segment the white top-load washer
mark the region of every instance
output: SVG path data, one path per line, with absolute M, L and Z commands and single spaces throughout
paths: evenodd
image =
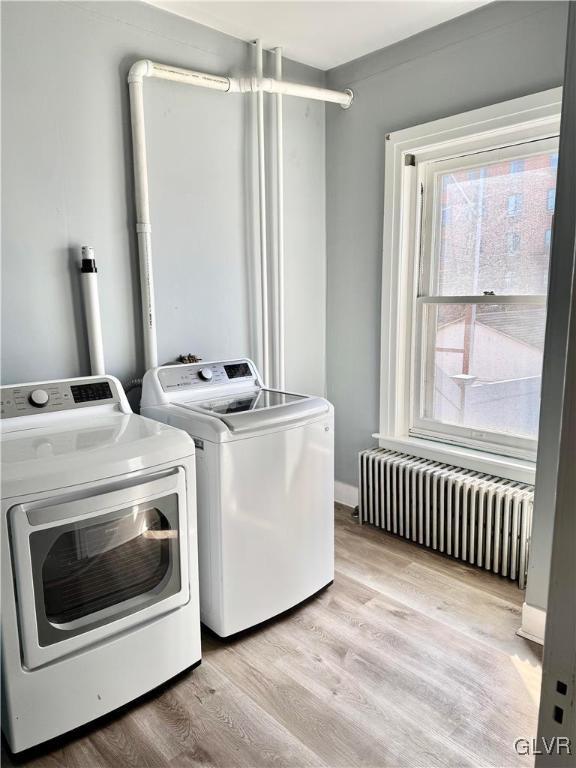
M 141 414 L 186 430 L 196 442 L 201 620 L 220 637 L 230 636 L 258 624 L 300 603 L 334 580 L 333 408 L 324 398 L 282 392 L 265 388 L 253 363 L 248 358 L 221 362 L 165 366 L 149 370 L 144 377 Z
M 201 656 L 198 593 L 194 442 L 183 432 L 133 414 L 118 380 L 104 376 L 1 387 L 2 444 L 2 518 L 1 522 L 2 574 L 2 728 L 14 753 L 66 732 L 125 704 L 199 662 Z

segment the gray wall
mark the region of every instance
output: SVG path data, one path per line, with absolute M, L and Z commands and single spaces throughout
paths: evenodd
M 106 358 L 109 372 L 123 378 L 142 373 L 139 289 L 133 219 L 131 150 L 126 77 L 131 62 L 143 57 L 221 74 L 251 73 L 252 51 L 247 44 L 142 3 L 120 2 L 2 2 L 2 147 L 3 151 L 2 378 L 4 383 L 87 374 L 88 362 L 77 272 L 77 246 L 91 243 L 96 249 L 100 278 Z M 207 358 L 254 353 L 254 332 L 250 279 L 256 257 L 252 180 L 254 155 L 253 99 L 149 80 L 145 85 L 160 361 L 169 361 L 182 352 L 195 352 Z M 286 183 L 287 384 L 292 388 L 322 393 L 325 387 L 325 105 L 285 99 Z M 323 85 L 324 73 L 286 61 L 286 78 Z
M 352 109 L 345 111 L 331 105 L 327 107 L 327 249 L 328 260 L 327 357 L 328 395 L 336 407 L 336 479 L 342 482 L 357 485 L 357 451 L 373 444 L 371 436 L 379 427 L 380 312 L 385 134 L 422 123 L 557 86 L 562 84 L 567 5 L 555 2 L 509 2 L 490 5 L 328 72 L 327 85 L 333 88 L 351 87 L 356 95 Z

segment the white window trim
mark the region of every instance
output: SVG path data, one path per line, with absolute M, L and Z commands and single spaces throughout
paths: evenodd
M 490 149 L 534 139 L 545 138 L 559 132 L 562 87 L 479 109 L 386 135 L 385 168 L 382 288 L 380 406 L 380 430 L 375 435 L 381 447 L 393 448 L 513 479 L 533 482 L 535 461 L 513 458 L 409 436 L 411 373 L 411 341 L 415 293 L 415 273 L 418 213 L 416 189 L 417 173 L 410 161 L 412 154 L 422 163 L 430 159 L 457 156 L 459 146 L 467 152 Z

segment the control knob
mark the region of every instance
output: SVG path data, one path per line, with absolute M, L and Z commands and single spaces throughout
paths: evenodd
M 213 373 L 211 369 L 211 368 L 206 367 L 201 369 L 200 369 L 198 374 L 200 378 L 204 381 L 211 381 L 213 377 Z
M 49 395 L 45 390 L 41 389 L 34 389 L 30 394 L 28 398 L 31 405 L 38 408 L 42 408 L 46 406 L 49 401 Z

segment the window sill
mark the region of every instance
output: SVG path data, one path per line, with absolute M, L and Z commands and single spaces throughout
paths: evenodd
M 529 484 L 534 484 L 535 472 L 535 462 L 480 451 L 409 436 L 401 437 L 390 437 L 376 433 L 372 436 L 377 439 L 380 447 L 407 453 L 423 458 L 455 465 L 463 468 L 490 474 L 499 477 Z

